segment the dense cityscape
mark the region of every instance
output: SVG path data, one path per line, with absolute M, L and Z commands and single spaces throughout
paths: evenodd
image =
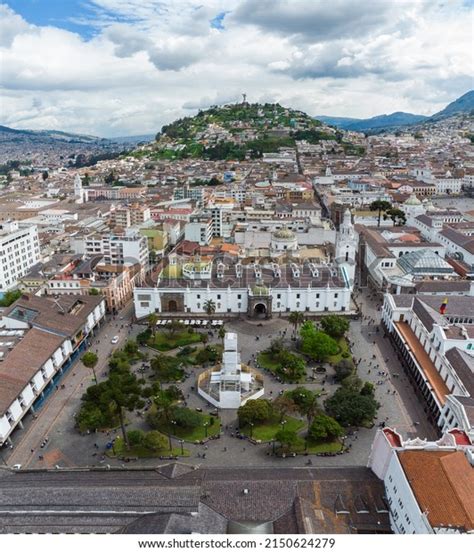
M 153 134 L 110 140 L 80 133 L 0 128 L 0 533 L 169 534 L 473 534 L 474 530 L 474 90 L 470 90 L 433 115 L 408 119 L 404 113 L 363 120 L 312 116 L 287 102 L 257 101 L 244 91 L 235 101 L 204 106 L 164 124 Z

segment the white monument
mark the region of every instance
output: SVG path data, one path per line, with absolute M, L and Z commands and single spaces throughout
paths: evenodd
M 201 374 L 198 380 L 198 393 L 210 403 L 220 409 L 237 409 L 249 399 L 255 399 L 263 395 L 264 391 L 263 384 L 263 378 L 254 370 L 240 362 L 240 355 L 237 349 L 237 333 L 225 333 L 222 363 L 215 369 L 210 369 Z
M 74 190 L 75 202 L 78 204 L 82 204 L 84 201 L 84 192 L 81 178 L 79 174 L 76 174 L 75 178 L 74 179 Z

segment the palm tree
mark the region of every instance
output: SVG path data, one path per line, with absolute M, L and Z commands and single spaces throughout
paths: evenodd
M 157 321 L 158 321 L 158 317 L 156 313 L 150 313 L 147 318 L 147 321 L 148 327 L 154 337 L 155 334 Z
M 216 306 L 215 302 L 211 299 L 205 301 L 204 306 L 205 311 L 207 315 L 213 315 L 216 311 Z
M 289 321 L 294 327 L 294 332 L 296 335 L 298 327 L 298 326 L 304 322 L 304 314 L 301 312 L 294 311 L 290 313 L 289 317 Z
M 224 326 L 221 326 L 218 331 L 218 336 L 224 343 L 225 334 L 226 336 L 226 331 Z

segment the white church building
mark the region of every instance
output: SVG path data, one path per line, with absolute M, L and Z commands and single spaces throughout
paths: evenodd
M 170 268 L 159 276 L 155 287 L 135 288 L 134 293 L 135 314 L 139 320 L 151 313 L 174 313 L 205 314 L 210 300 L 214 305 L 216 314 L 246 314 L 250 317 L 270 317 L 294 311 L 316 314 L 325 312 L 338 313 L 350 311 L 355 265 L 357 241 L 349 211 L 346 211 L 343 222 L 337 235 L 335 247 L 335 257 L 332 263 L 316 263 L 310 259 L 294 257 L 296 246 L 292 232 L 276 236 L 279 245 L 284 243 L 290 251 L 285 262 L 270 258 L 255 259 L 249 263 L 232 261 L 228 263 L 220 261 L 209 262 L 206 274 L 200 277 L 200 271 L 189 269 L 191 262 L 185 262 L 186 270 L 179 266 L 176 256 L 169 255 Z M 195 261 L 197 266 L 202 264 L 199 259 Z M 166 272 L 174 277 L 165 277 Z

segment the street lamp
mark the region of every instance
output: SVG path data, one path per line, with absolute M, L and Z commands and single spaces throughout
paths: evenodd
M 184 456 L 184 450 L 183 446 L 184 444 L 184 440 L 182 439 L 180 440 L 181 450 L 181 455 Z
M 172 447 L 171 432 L 168 434 L 169 440 L 169 447 L 170 451 L 172 451 Z M 171 420 L 171 422 L 169 422 L 175 426 L 176 426 L 177 422 L 175 420 Z
M 208 430 L 209 422 L 204 422 L 205 435 L 205 438 L 209 437 L 208 436 Z
M 250 427 L 250 438 L 253 438 L 253 431 L 254 423 L 251 422 L 249 423 Z
M 272 439 L 272 452 L 274 456 L 275 454 L 275 447 L 276 439 Z

